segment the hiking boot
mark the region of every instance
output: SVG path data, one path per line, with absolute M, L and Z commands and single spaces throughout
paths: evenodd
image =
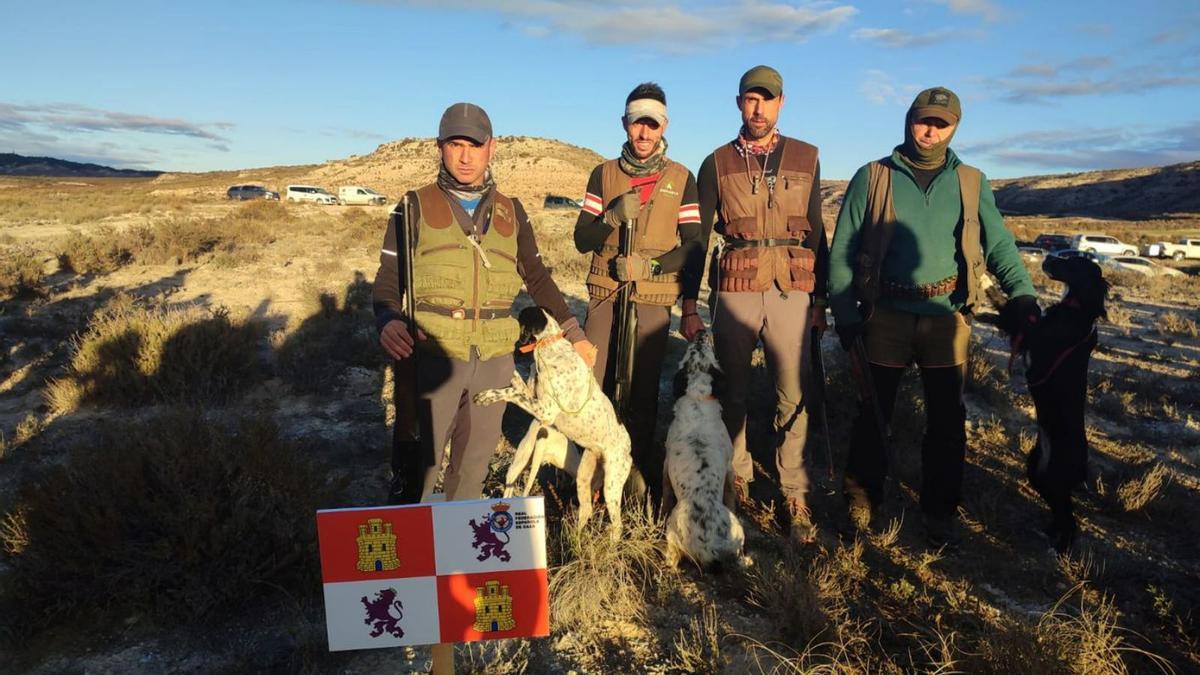
M 790 518 L 790 535 L 792 540 L 804 544 L 811 543 L 816 540 L 817 529 L 812 520 L 811 512 L 802 498 L 790 497 L 787 502 Z
M 941 515 L 929 514 L 922 514 L 928 545 L 933 548 L 956 548 L 961 542 L 961 535 L 956 514 Z

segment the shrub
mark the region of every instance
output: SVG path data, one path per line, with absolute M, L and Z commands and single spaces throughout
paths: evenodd
M 225 308 L 209 309 L 201 307 L 165 308 L 143 306 L 127 295 L 119 295 L 94 316 L 87 329 L 75 342 L 75 350 L 65 376 L 51 382 L 47 389 L 47 399 L 54 412 L 67 412 L 84 403 L 93 403 L 134 406 L 162 402 L 226 402 L 260 378 L 257 351 L 264 329 L 259 322 L 232 319 Z
M 24 295 L 35 293 L 39 288 L 43 278 L 43 265 L 35 250 L 28 246 L 6 246 L 0 249 L 0 300 L 5 300 Z
M 131 260 L 133 256 L 115 229 L 110 226 L 102 226 L 97 228 L 95 236 L 85 235 L 77 230 L 72 230 L 58 242 L 56 247 L 60 265 L 64 269 L 73 271 L 80 274 L 95 274 L 112 272 Z
M 1160 332 L 1190 337 L 1196 337 L 1200 336 L 1200 328 L 1196 321 L 1181 315 L 1174 312 L 1167 312 L 1159 318 L 1160 325 L 1159 328 Z
M 147 613 L 165 623 L 198 622 L 218 608 L 242 605 L 275 589 L 307 594 L 317 585 L 314 512 L 325 498 L 322 480 L 299 449 L 279 438 L 277 428 L 266 418 L 244 418 L 225 425 L 189 412 L 174 411 L 135 426 L 104 426 L 71 449 L 69 463 L 55 467 L 22 494 L 20 521 L 5 519 L 5 534 L 19 522 L 24 542 L 15 546 L 6 534 L 6 549 L 14 554 L 10 600 L 24 630 L 37 629 L 82 612 L 112 608 L 127 612 Z

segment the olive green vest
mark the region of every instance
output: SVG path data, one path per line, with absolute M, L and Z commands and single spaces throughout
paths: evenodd
M 860 247 L 855 266 L 854 286 L 858 300 L 869 305 L 875 303 L 879 297 L 883 265 L 897 219 L 892 200 L 892 161 L 889 157 L 869 163 L 869 179 L 866 208 L 860 234 Z M 982 175 L 979 169 L 965 164 L 960 164 L 955 168 L 959 179 L 963 215 L 959 246 L 966 264 L 966 292 L 965 309 L 970 310 L 978 301 L 985 265 L 980 234 L 979 199 L 982 186 Z
M 434 183 L 416 191 L 419 208 L 418 235 L 413 276 L 416 323 L 429 339 L 416 343 L 424 349 L 456 359 L 469 360 L 471 347 L 475 347 L 482 361 L 511 352 L 519 335 L 519 325 L 511 315 L 512 303 L 524 283 L 517 269 L 517 220 L 513 201 L 499 192 L 495 193 L 487 231 L 476 248 L 456 221 L 447 195 Z
M 678 218 L 688 174 L 686 167 L 668 159 L 647 201 L 641 206 L 634 229 L 633 250 L 647 257 L 654 258 L 679 246 Z M 620 230 L 614 228 L 601 249 L 593 255 L 586 284 L 593 301 L 609 298 L 620 285 L 610 266 L 611 261 L 618 254 Z M 635 282 L 633 298 L 637 303 L 667 306 L 674 305 L 682 290 L 678 271 L 656 275 Z M 602 166 L 602 202 L 606 207 L 622 194 L 630 191 L 630 177 L 619 167 L 619 159 L 606 161 Z
M 724 292 L 762 292 L 776 285 L 783 291 L 796 290 L 811 293 L 815 288 L 815 252 L 820 240 L 820 230 L 814 230 L 808 219 L 808 210 L 812 191 L 820 188 L 813 185 L 819 155 L 816 147 L 795 139 L 782 136 L 779 165 L 772 183 L 762 184 L 762 171 L 757 159 L 739 154 L 731 142 L 714 151 L 721 216 L 727 244 L 719 261 L 719 291 Z M 799 240 L 801 245 L 763 245 L 775 241 L 784 242 Z

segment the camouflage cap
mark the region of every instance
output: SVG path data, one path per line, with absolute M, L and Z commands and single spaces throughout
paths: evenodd
M 739 82 L 739 96 L 743 95 L 753 89 L 761 89 L 770 94 L 772 98 L 782 95 L 783 87 L 782 77 L 778 71 L 766 65 L 758 65 L 745 72 Z
M 911 105 L 909 111 L 909 120 L 916 120 L 931 117 L 943 120 L 950 124 L 958 124 L 961 118 L 961 107 L 959 98 L 955 93 L 945 87 L 934 87 L 920 92 Z
M 492 125 L 486 112 L 479 106 L 471 103 L 461 102 L 452 105 L 445 110 L 440 122 L 438 136 L 438 141 L 443 142 L 455 137 L 461 137 L 469 139 L 477 143 L 483 144 L 492 137 Z

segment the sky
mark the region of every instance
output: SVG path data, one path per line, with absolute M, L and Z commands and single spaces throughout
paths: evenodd
M 625 138 L 619 124 L 626 95 L 639 82 L 656 81 L 668 94 L 670 156 L 695 170 L 712 149 L 735 136 L 740 120 L 735 101 L 740 74 L 762 62 L 783 74 L 785 98 L 779 129 L 820 147 L 823 178 L 846 178 L 902 141 L 904 114 L 917 91 L 930 86 L 947 86 L 962 98 L 963 119 L 951 145 L 963 159 L 995 178 L 1167 164 L 1200 159 L 1200 3 L 1190 0 L 1107 1 L 927 0 L 858 1 L 740 0 L 689 2 L 546 0 L 308 0 L 206 1 L 0 0 L 0 152 L 56 157 L 126 168 L 201 171 L 312 163 L 369 153 L 382 143 L 404 137 L 434 137 L 442 110 L 458 100 L 478 103 L 490 113 L 496 134 L 550 137 L 616 157 Z

